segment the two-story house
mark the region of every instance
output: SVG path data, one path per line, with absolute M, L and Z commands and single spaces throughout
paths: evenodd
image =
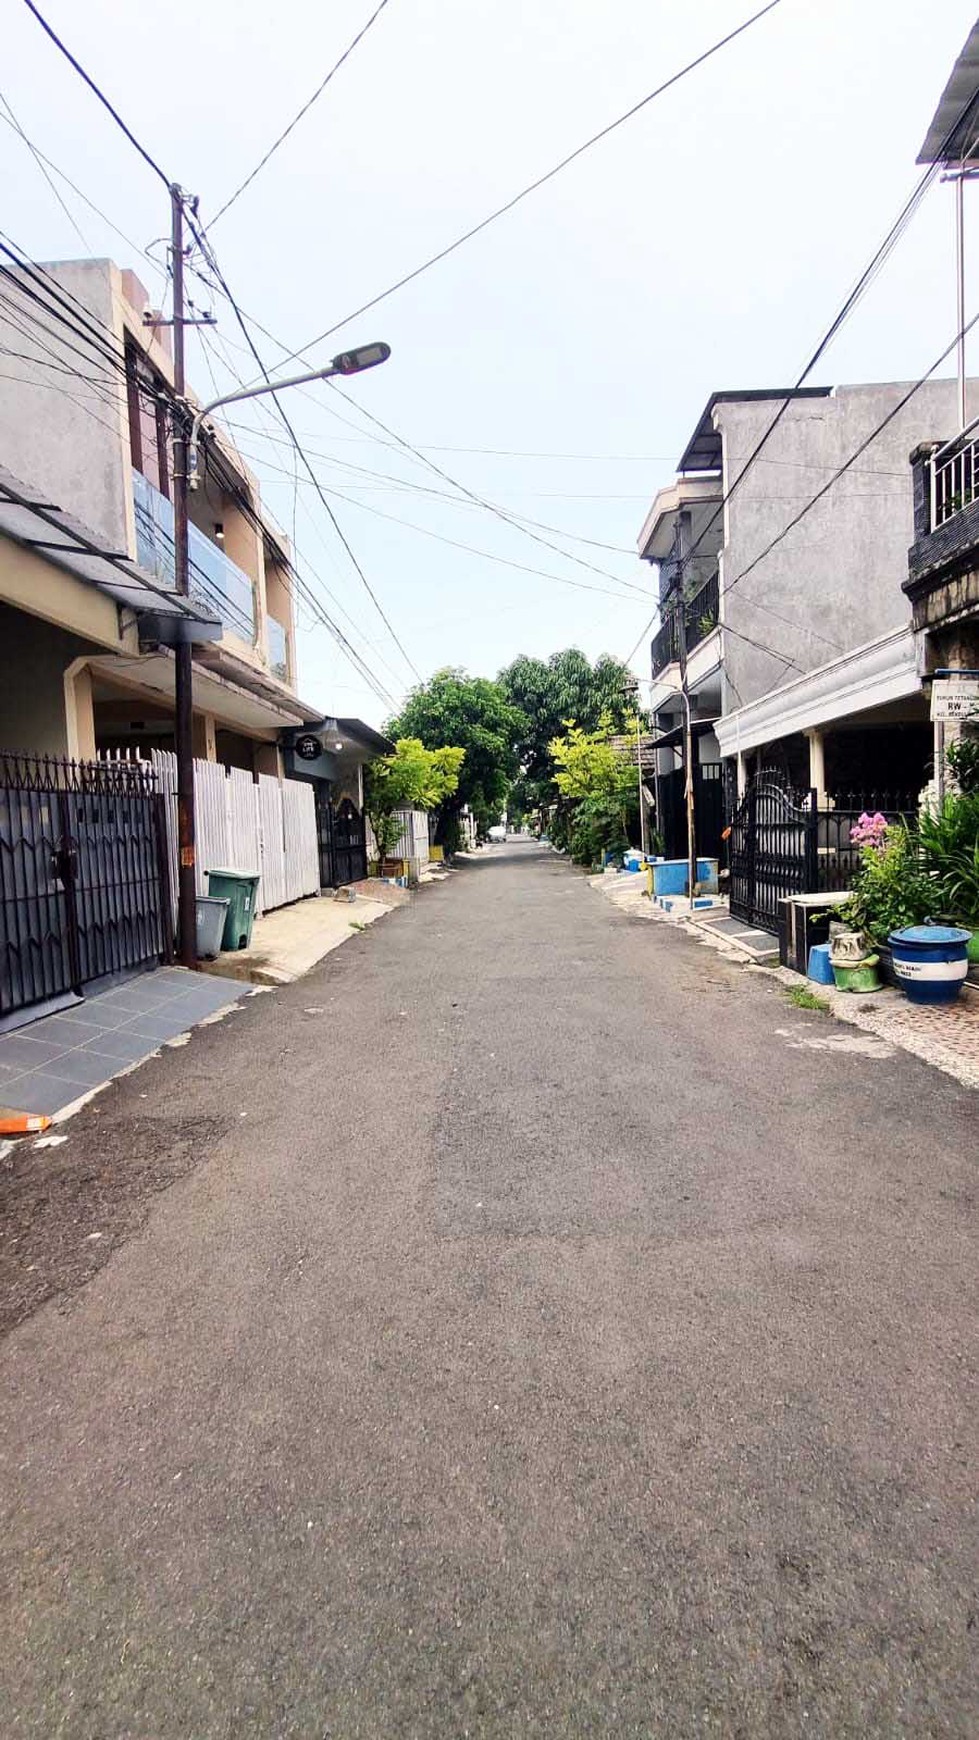
M 770 772 L 796 790 L 815 788 L 822 803 L 860 801 L 865 793 L 916 794 L 929 775 L 932 740 L 906 598 L 901 589 L 913 517 L 906 453 L 954 415 L 955 383 L 941 380 L 926 383 L 898 410 L 909 388 L 896 384 L 717 393 L 707 403 L 681 458 L 676 479 L 657 494 L 640 536 L 639 553 L 659 567 L 661 625 L 651 647 L 652 705 L 662 732 L 659 771 L 668 854 L 683 855 L 682 816 L 670 832 L 685 774 L 682 770 L 684 662 L 701 787 L 698 851 L 715 852 L 720 814 L 713 789 L 723 771 L 730 806 L 755 773 Z M 863 454 L 791 530 L 789 524 L 891 413 L 895 413 Z M 784 415 L 741 481 L 735 482 L 785 399 Z
M 139 279 L 105 259 L 5 270 L 0 315 L 0 344 L 10 355 L 0 398 L 0 460 L 33 499 L 43 500 L 85 527 L 99 547 L 124 557 L 162 593 L 173 590 L 174 570 L 170 408 L 173 376 L 169 329 L 153 313 Z M 201 487 L 190 498 L 190 602 L 220 626 L 216 638 L 200 641 L 194 648 L 194 730 L 196 755 L 257 772 L 280 772 L 279 734 L 320 719 L 322 712 L 297 698 L 295 636 L 289 544 L 261 502 L 257 481 L 224 431 L 211 433 L 202 447 Z M 170 748 L 173 743 L 173 658 L 165 637 L 146 632 L 114 649 L 98 643 L 82 654 L 66 643 L 60 650 L 72 668 L 73 714 L 38 724 L 34 743 L 24 741 L 25 713 L 0 701 L 1 740 L 22 750 L 39 744 L 87 750 Z M 47 596 L 54 581 L 40 578 L 30 607 L 10 595 L 4 564 L 0 569 L 0 606 L 6 662 L 20 668 L 57 663 L 58 615 Z

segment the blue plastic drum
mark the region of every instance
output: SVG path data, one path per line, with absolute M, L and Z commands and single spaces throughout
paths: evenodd
M 924 1004 L 948 1004 L 956 1001 L 968 971 L 967 947 L 972 932 L 958 927 L 927 923 L 896 931 L 889 936 L 895 974 L 909 1000 Z

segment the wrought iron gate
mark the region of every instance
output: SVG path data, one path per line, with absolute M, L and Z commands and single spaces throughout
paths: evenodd
M 747 923 L 777 934 L 780 902 L 791 895 L 818 889 L 818 824 L 817 793 L 794 794 L 772 781 L 751 784 L 733 816 L 729 846 L 731 914 Z
M 333 850 L 335 878 L 338 886 L 365 878 L 367 874 L 365 827 L 363 815 L 350 799 L 346 797 L 335 811 L 333 825 Z
M 171 956 L 172 945 L 163 806 L 152 768 L 140 762 L 75 762 L 0 754 L 0 1018 L 27 1007 L 80 993 L 98 982 Z

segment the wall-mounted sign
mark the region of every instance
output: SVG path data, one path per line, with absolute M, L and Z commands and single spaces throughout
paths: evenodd
M 309 733 L 299 734 L 295 739 L 293 746 L 295 755 L 300 759 L 306 761 L 311 761 L 319 758 L 323 753 L 321 741 L 315 734 Z
M 979 719 L 979 676 L 973 675 L 937 677 L 933 680 L 931 700 L 931 721 L 951 722 Z

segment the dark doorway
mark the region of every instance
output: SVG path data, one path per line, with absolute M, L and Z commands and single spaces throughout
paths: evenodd
M 334 815 L 332 801 L 332 789 L 328 781 L 318 779 L 314 784 L 316 819 L 320 869 L 320 885 L 324 888 L 337 886 L 334 852 Z
M 333 848 L 335 884 L 339 886 L 363 879 L 367 876 L 365 828 L 363 815 L 349 798 L 345 798 L 333 814 Z

